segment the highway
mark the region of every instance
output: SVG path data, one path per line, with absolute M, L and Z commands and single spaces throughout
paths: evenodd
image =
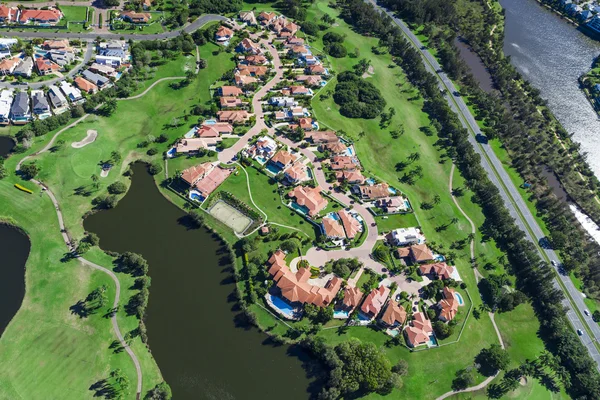
M 480 143 L 476 139 L 476 134 L 482 134 L 475 119 L 461 97 L 453 95 L 457 90 L 453 83 L 443 71 L 438 62 L 411 31 L 403 21 L 395 17 L 393 13 L 375 4 L 372 0 L 368 0 L 381 12 L 386 13 L 401 29 L 409 41 L 423 56 L 427 68 L 439 81 L 440 88 L 445 90 L 445 96 L 451 108 L 458 114 L 462 124 L 471 133 L 469 140 L 477 153 L 481 154 L 481 162 L 490 179 L 498 189 L 511 215 L 529 240 L 536 246 L 543 260 L 550 261 L 559 261 L 558 255 L 552 249 L 543 249 L 539 246 L 539 242 L 545 235 L 527 206 L 499 160 L 489 145 Z M 575 287 L 570 278 L 559 273 L 558 267 L 554 266 L 556 271 L 555 286 L 565 293 L 564 305 L 568 308 L 567 317 L 575 329 L 584 333 L 579 338 L 600 367 L 600 353 L 594 343 L 600 339 L 600 326 L 584 313 L 587 308 L 583 300 L 583 295 Z M 591 338 L 588 331 L 592 333 Z

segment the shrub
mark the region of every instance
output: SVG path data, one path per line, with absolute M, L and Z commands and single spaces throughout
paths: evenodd
M 156 155 L 158 152 L 159 151 L 155 148 L 151 148 L 147 151 L 147 155 L 152 156 Z
M 148 168 L 148 172 L 152 175 L 156 175 L 160 173 L 163 169 L 162 165 L 158 162 L 153 162 L 155 163 L 150 164 Z
M 345 116 L 351 118 L 362 118 L 371 119 L 375 118 L 382 112 L 386 105 L 386 102 L 383 98 L 380 91 L 372 84 L 352 72 L 342 72 L 338 77 L 338 82 L 335 88 L 334 101 L 340 106 L 340 113 Z
M 108 186 L 108 192 L 111 194 L 121 194 L 126 192 L 127 188 L 127 187 L 123 182 L 117 181 Z

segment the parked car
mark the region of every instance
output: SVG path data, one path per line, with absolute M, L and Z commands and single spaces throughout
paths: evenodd
M 580 337 L 581 336 L 583 335 L 583 331 L 581 329 L 577 329 L 577 333 Z
M 585 309 L 584 312 L 586 316 L 590 316 L 590 314 L 589 310 Z
M 551 264 L 554 266 L 557 266 L 557 262 L 555 260 L 551 260 Z

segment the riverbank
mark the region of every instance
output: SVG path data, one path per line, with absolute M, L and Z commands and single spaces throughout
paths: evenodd
M 590 104 L 594 109 L 600 119 L 600 56 L 595 58 L 591 68 L 589 71 L 580 76 L 578 80 L 581 87 L 581 89 L 584 93 Z

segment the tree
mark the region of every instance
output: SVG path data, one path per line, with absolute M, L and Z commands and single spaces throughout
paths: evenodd
M 163 171 L 163 169 L 162 165 L 158 162 L 154 162 L 148 166 L 148 172 L 152 175 L 156 175 Z
M 408 371 L 408 364 L 406 360 L 402 359 L 401 359 L 392 367 L 392 371 L 400 376 L 404 376 L 407 375 Z
M 205 69 L 207 66 L 207 60 L 202 58 L 201 57 L 198 61 L 198 68 L 201 69 Z
M 441 321 L 436 321 L 433 325 L 434 330 L 437 337 L 438 336 L 440 339 L 444 339 L 450 336 L 453 332 L 453 330 L 451 326 Z
M 40 171 L 40 169 L 35 161 L 31 163 L 28 163 L 21 166 L 20 170 L 23 176 L 26 180 L 34 179 L 38 174 Z
M 172 400 L 172 392 L 170 386 L 166 382 L 162 382 L 158 384 L 145 395 L 144 400 Z
M 510 362 L 510 358 L 507 351 L 497 344 L 493 344 L 488 348 L 483 348 L 474 360 L 480 365 L 479 371 L 484 375 L 487 376 L 493 376 L 497 371 L 506 369 Z
M 110 159 L 110 163 L 114 165 L 118 164 L 121 160 L 122 159 L 120 153 L 119 153 L 116 151 L 112 151 L 111 154 Z
M 197 228 L 201 228 L 204 224 L 204 217 L 201 213 L 197 211 L 193 211 L 188 214 L 192 222 L 195 226 Z
M 471 386 L 475 383 L 475 380 L 471 369 L 462 369 L 457 371 L 455 375 L 456 376 L 452 383 L 452 389 L 455 391 L 463 390 Z
M 117 181 L 108 186 L 108 192 L 112 194 L 121 194 L 126 192 L 127 188 L 127 187 L 124 182 Z
M 97 189 L 99 188 L 99 177 L 95 174 L 94 173 L 91 177 L 91 179 L 93 183 L 94 188 Z
M 311 36 L 315 36 L 317 35 L 319 31 L 319 27 L 316 23 L 309 21 L 305 21 L 301 26 L 303 32 Z
M 288 253 L 288 254 L 297 252 L 298 248 L 298 244 L 296 240 L 292 239 L 290 239 L 281 243 L 281 246 L 280 244 L 281 249 Z

